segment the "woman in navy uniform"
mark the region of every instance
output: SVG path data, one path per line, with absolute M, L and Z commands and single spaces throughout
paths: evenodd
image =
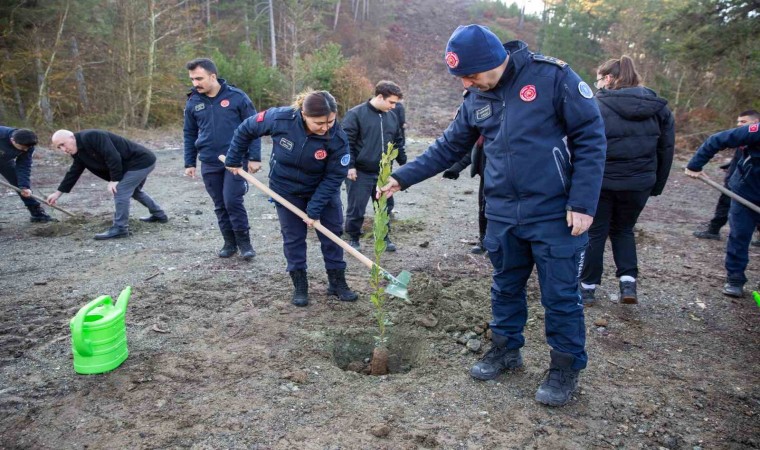
M 272 136 L 273 146 L 270 162 L 269 185 L 272 190 L 306 212 L 309 219 L 304 221 L 283 206 L 276 203 L 288 271 L 295 287 L 292 302 L 295 306 L 306 306 L 308 302 L 308 289 L 306 255 L 307 226 L 311 228 L 316 220 L 339 237 L 342 233 L 343 221 L 340 187 L 347 174 L 350 157 L 347 136 L 336 122 L 337 104 L 333 96 L 327 91 L 311 91 L 300 94 L 292 106 L 271 108 L 245 120 L 236 130 L 227 154 L 226 167 L 236 175 L 252 141 L 266 135 Z M 343 258 L 343 249 L 318 231 L 329 282 L 328 294 L 338 296 L 341 301 L 356 301 L 357 295 L 348 288 L 345 278 L 346 263 Z M 254 173 L 261 169 L 261 154 L 250 158 L 249 169 Z

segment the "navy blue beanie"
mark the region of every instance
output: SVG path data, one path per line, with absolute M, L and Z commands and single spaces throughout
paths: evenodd
M 464 76 L 484 72 L 495 68 L 504 62 L 508 53 L 498 37 L 485 26 L 473 24 L 465 26 L 459 26 L 452 34 L 447 45 L 445 59 L 449 72 L 456 76 Z

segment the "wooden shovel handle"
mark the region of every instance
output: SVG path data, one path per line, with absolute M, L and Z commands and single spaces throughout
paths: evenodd
M 306 213 L 273 191 L 267 186 L 247 172 L 241 169 L 238 174 L 258 189 L 270 196 L 276 201 L 301 218 L 305 220 L 309 218 Z M 374 262 L 360 252 L 355 249 L 320 223 L 319 221 L 314 221 L 314 227 L 323 234 L 357 259 L 370 269 L 374 267 Z M 220 155 L 219 160 L 225 163 L 226 155 Z
M 700 174 L 697 178 L 731 198 L 754 211 L 760 215 L 760 207 L 753 203 L 747 200 L 706 176 L 704 173 L 700 173 Z
M 76 217 L 76 215 L 62 208 L 55 205 L 50 204 L 44 199 L 33 194 L 30 197 L 50 207 L 60 211 L 72 217 Z M 22 189 L 0 180 L 0 185 L 4 186 L 13 190 L 19 193 L 22 193 Z

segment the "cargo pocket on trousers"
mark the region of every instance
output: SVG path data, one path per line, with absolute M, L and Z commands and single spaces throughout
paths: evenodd
M 548 278 L 552 281 L 568 285 L 577 284 L 585 250 L 584 246 L 578 247 L 574 244 L 564 245 L 552 246 L 548 248 L 549 258 L 547 266 Z
M 490 259 L 495 270 L 499 271 L 503 267 L 504 261 L 503 262 L 504 254 L 503 250 L 498 240 L 490 236 L 486 236 L 483 240 L 482 244 L 488 253 Z

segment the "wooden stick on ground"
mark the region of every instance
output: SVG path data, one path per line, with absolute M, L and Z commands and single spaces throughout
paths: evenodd
M 30 197 L 50 207 L 60 211 L 72 217 L 76 217 L 76 215 L 58 206 L 49 204 L 46 200 L 33 194 Z M 0 181 L 0 185 L 4 186 L 13 190 L 21 194 L 22 190 L 14 186 L 1 180 Z

